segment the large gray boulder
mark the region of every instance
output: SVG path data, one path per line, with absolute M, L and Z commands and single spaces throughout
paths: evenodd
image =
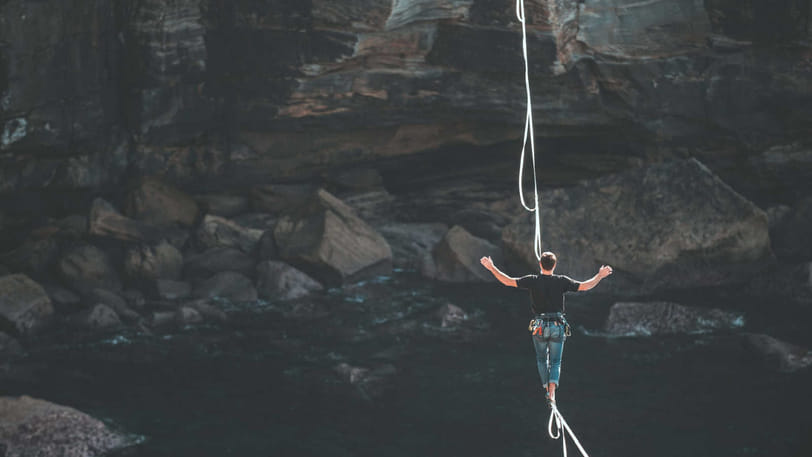
M 263 235 L 264 231 L 262 230 L 244 227 L 231 220 L 219 216 L 211 215 L 206 215 L 203 219 L 198 228 L 196 234 L 198 242 L 205 248 L 222 247 L 230 247 L 237 248 L 249 254 L 254 252 L 257 248 L 260 239 Z
M 756 356 L 761 358 L 769 365 L 781 372 L 794 372 L 812 366 L 812 350 L 777 339 L 768 335 L 748 333 L 744 335 L 744 341 L 746 345 Z
M 481 256 L 491 256 L 496 264 L 502 264 L 501 250 L 486 240 L 474 236 L 460 226 L 453 226 L 445 235 L 432 251 L 431 257 L 434 265 L 429 264 L 422 272 L 425 276 L 442 281 L 453 282 L 482 282 L 494 280 L 492 274 L 480 265 Z
M 425 256 L 431 252 L 449 230 L 448 225 L 441 223 L 390 223 L 379 227 L 380 232 L 386 239 L 393 252 L 393 267 L 414 270 L 419 270 Z
M 236 271 L 246 275 L 253 275 L 256 263 L 252 257 L 235 248 L 219 247 L 215 247 L 207 250 L 201 253 L 189 256 L 184 259 L 184 276 L 192 278 L 206 278 L 216 273 L 224 271 Z
M 336 285 L 368 277 L 391 272 L 392 256 L 391 248 L 383 237 L 365 222 L 356 216 L 352 209 L 325 190 L 320 189 L 297 211 L 280 219 L 274 230 L 274 235 L 281 259 L 297 267 L 327 285 Z
M 142 222 L 135 220 L 123 215 L 110 203 L 100 198 L 95 198 L 92 203 L 88 219 L 88 230 L 91 235 L 106 237 L 127 241 L 138 241 L 156 237 L 155 229 Z
M 260 263 L 257 267 L 257 289 L 260 297 L 264 299 L 276 299 L 285 300 L 299 298 L 315 291 L 323 289 L 323 287 L 320 283 L 301 271 L 283 262 L 275 261 L 266 261 Z
M 25 275 L 17 274 L 0 277 L 0 320 L 5 321 L 20 334 L 31 334 L 48 322 L 54 312 L 50 298 L 42 287 Z
M 143 244 L 131 247 L 125 252 L 124 261 L 124 272 L 131 280 L 142 280 L 149 281 L 157 279 L 166 279 L 175 280 L 180 278 L 183 271 L 183 255 L 176 247 L 165 241 L 155 245 Z
M 764 212 L 730 188 L 702 164 L 693 159 L 670 162 L 586 182 L 574 187 L 544 192 L 542 202 L 543 249 L 557 253 L 559 260 L 557 271 L 578 279 L 593 277 L 601 263 L 613 265 L 615 274 L 598 290 L 631 296 L 659 289 L 707 286 L 742 281 L 754 273 L 766 269 L 773 260 L 768 232 L 768 219 Z M 529 267 L 538 268 L 532 247 L 533 227 L 529 217 L 523 215 L 503 230 L 502 237 L 506 253 L 521 260 Z
M 141 316 L 130 308 L 127 302 L 124 298 L 113 292 L 103 289 L 93 289 L 83 294 L 83 299 L 85 303 L 92 304 L 102 304 L 113 310 L 117 316 L 124 320 L 131 322 L 136 320 Z
M 156 178 L 150 177 L 140 181 L 137 187 L 129 193 L 127 204 L 127 214 L 136 219 L 158 225 L 173 224 L 178 224 L 185 227 L 192 227 L 197 220 L 199 212 L 198 205 L 192 197 L 172 186 Z
M 18 397 L 0 397 L 0 449 L 4 448 L 4 457 L 96 457 L 133 444 L 133 439 L 113 431 L 100 421 L 75 409 L 26 396 Z
M 199 282 L 194 288 L 194 295 L 199 298 L 222 298 L 237 302 L 256 301 L 258 297 L 257 291 L 249 278 L 237 272 L 229 271 L 225 271 L 216 274 L 206 280 Z
M 76 290 L 86 290 L 96 288 L 103 288 L 113 290 L 121 290 L 121 279 L 107 254 L 98 247 L 84 244 L 75 246 L 67 250 L 58 262 L 57 269 L 63 280 Z
M 693 333 L 699 333 L 722 329 L 738 328 L 744 326 L 744 318 L 741 314 L 715 309 L 709 309 L 686 306 L 669 302 L 619 302 L 612 306 L 605 325 L 605 331 L 611 335 L 624 336 L 648 336 L 664 334 Z
M 120 317 L 113 308 L 105 304 L 98 303 L 85 312 L 78 316 L 80 325 L 81 325 L 91 330 L 110 330 L 120 327 L 122 323 Z

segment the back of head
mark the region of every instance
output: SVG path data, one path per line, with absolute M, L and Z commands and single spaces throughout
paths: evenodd
M 554 269 L 557 263 L 557 259 L 554 253 L 548 251 L 541 254 L 540 260 L 540 265 L 543 270 L 550 271 Z

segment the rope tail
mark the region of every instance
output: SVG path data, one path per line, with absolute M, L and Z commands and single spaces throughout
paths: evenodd
M 567 432 L 577 447 L 583 457 L 589 457 L 575 435 L 558 410 L 554 403 L 551 407 L 551 412 L 548 423 L 548 433 L 551 438 L 556 439 L 562 438 L 563 456 L 567 457 L 567 448 L 565 432 Z
M 535 233 L 534 238 L 534 252 L 537 260 L 540 260 L 541 254 L 541 215 L 536 166 L 534 135 L 534 127 L 529 72 L 529 65 L 527 49 L 527 37 L 525 15 L 524 0 L 517 0 L 516 7 L 516 12 L 517 18 L 521 24 L 522 32 L 522 48 L 524 63 L 525 75 L 526 101 L 526 114 L 520 162 L 518 183 L 520 200 L 522 205 L 527 211 L 535 213 L 534 216 Z M 528 205 L 525 199 L 523 187 L 523 178 L 526 148 L 529 137 L 531 161 L 533 169 L 533 186 L 534 192 L 533 197 L 534 201 L 532 207 Z

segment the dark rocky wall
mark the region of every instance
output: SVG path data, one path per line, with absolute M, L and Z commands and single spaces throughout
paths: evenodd
M 519 28 L 512 1 L 478 0 L 190 0 L 52 1 L 8 0 L 0 3 L 0 192 L 6 199 L 23 191 L 110 191 L 132 176 L 162 174 L 189 188 L 303 178 L 324 168 L 429 153 L 436 162 L 460 147 L 478 147 L 514 162 L 521 131 L 523 98 Z M 809 140 L 812 111 L 809 2 L 662 0 L 653 2 L 536 0 L 528 2 L 529 44 L 537 133 L 542 145 L 567 143 L 553 158 L 571 181 L 669 157 L 697 156 L 731 182 L 742 181 L 735 165 L 776 145 Z M 762 188 L 744 185 L 748 196 L 758 195 Z

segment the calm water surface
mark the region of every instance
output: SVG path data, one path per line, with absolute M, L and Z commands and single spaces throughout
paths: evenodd
M 143 444 L 120 455 L 135 457 L 272 456 L 409 456 L 468 457 L 561 455 L 560 442 L 546 438 L 547 409 L 540 396 L 532 346 L 526 331 L 527 299 L 522 292 L 496 286 L 441 286 L 424 283 L 409 272 L 328 294 L 317 301 L 334 316 L 294 324 L 281 318 L 282 303 L 237 309 L 230 324 L 183 329 L 169 334 L 123 334 L 43 342 L 18 364 L 20 374 L 3 385 L 4 394 L 26 394 L 75 407 L 146 438 Z M 585 335 L 581 330 L 566 342 L 558 406 L 591 456 L 631 457 L 636 456 L 809 456 L 812 445 L 812 373 L 780 374 L 765 367 L 744 345 L 735 332 L 650 338 L 612 338 Z M 455 338 L 449 334 L 379 330 L 413 316 L 423 316 L 444 303 L 455 303 L 488 327 L 476 331 L 477 338 Z M 750 329 L 808 344 L 807 315 L 783 317 L 744 307 Z M 396 370 L 377 395 L 351 386 L 334 374 L 333 367 L 342 362 L 370 367 L 391 363 Z M 581 326 L 594 329 L 601 323 L 609 303 L 581 303 L 569 298 L 570 318 Z

